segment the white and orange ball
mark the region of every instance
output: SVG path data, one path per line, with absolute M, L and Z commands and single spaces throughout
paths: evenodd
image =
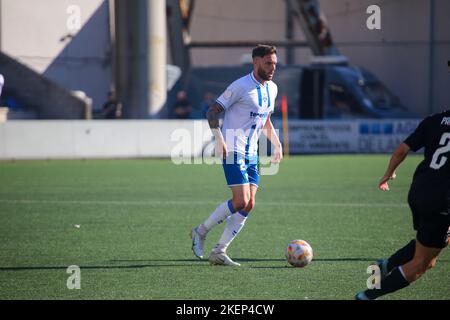
M 312 261 L 313 255 L 313 250 L 311 246 L 307 242 L 303 240 L 293 240 L 287 245 L 285 253 L 288 263 L 295 267 L 301 268 L 306 266 Z

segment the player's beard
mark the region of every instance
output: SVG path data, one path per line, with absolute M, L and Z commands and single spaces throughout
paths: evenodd
M 267 81 L 271 80 L 269 75 L 261 68 L 258 68 L 258 72 L 257 70 L 258 75 L 263 81 Z

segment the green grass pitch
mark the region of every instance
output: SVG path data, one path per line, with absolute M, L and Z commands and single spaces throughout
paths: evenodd
M 220 165 L 173 165 L 170 160 L 121 160 L 0 162 L 0 299 L 284 299 L 353 299 L 355 293 L 365 288 L 368 275 L 366 271 L 368 264 L 378 258 L 387 257 L 414 237 L 409 209 L 406 200 L 412 173 L 422 157 L 410 155 L 397 172 L 398 177 L 391 185 L 391 191 L 385 194 L 377 189 L 377 183 L 389 159 L 388 155 L 365 156 L 359 155 L 333 156 L 293 156 L 282 161 L 278 175 L 262 177 L 256 205 L 241 233 L 229 248 L 230 256 L 242 264 L 241 268 L 210 266 L 207 261 L 196 260 L 191 251 L 189 233 L 191 228 L 204 220 L 217 205 L 230 197 Z M 450 299 L 450 250 L 444 249 L 436 267 L 413 285 L 383 299 Z M 312 264 L 303 269 L 288 267 L 284 258 L 284 249 L 289 241 L 298 238 L 307 240 L 315 250 Z M 78 265 L 81 269 L 81 290 L 68 290 L 67 285 L 69 265 Z M 221 224 L 209 234 L 206 244 L 207 252 L 214 246 L 224 228 Z

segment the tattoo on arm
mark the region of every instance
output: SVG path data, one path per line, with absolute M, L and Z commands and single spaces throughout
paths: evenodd
M 207 120 L 208 118 L 209 125 L 211 129 L 219 129 L 219 116 L 224 110 L 224 108 L 217 102 L 210 106 L 206 114 Z

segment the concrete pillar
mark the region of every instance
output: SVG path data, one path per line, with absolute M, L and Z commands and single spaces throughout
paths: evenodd
M 147 118 L 149 101 L 148 96 L 149 79 L 148 74 L 148 21 L 147 17 L 148 11 L 148 0 L 123 1 L 117 0 L 114 2 L 115 8 L 114 12 L 115 16 L 115 80 L 118 97 L 123 105 L 123 112 L 124 118 L 133 119 L 140 119 Z
M 149 27 L 148 31 L 149 37 L 149 82 L 148 99 L 149 103 L 148 108 L 148 113 L 151 118 L 157 118 L 163 116 L 162 110 L 167 98 L 167 77 L 166 73 L 167 55 L 167 34 L 166 30 L 167 26 L 166 11 L 166 0 L 148 0 L 148 23 Z

